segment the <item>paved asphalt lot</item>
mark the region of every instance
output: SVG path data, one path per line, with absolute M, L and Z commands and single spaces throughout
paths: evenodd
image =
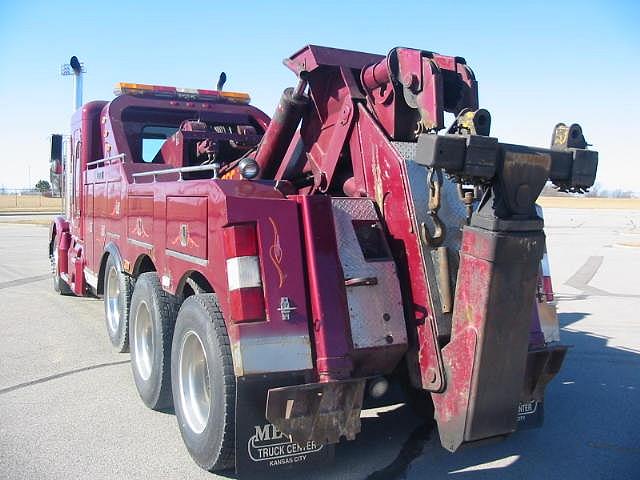
M 573 345 L 562 371 L 547 390 L 546 424 L 541 430 L 518 432 L 506 441 L 449 454 L 439 446 L 436 431 L 425 427 L 403 406 L 387 412 L 367 412 L 359 439 L 339 446 L 333 466 L 303 476 L 307 479 L 434 479 L 448 477 L 466 479 L 639 479 L 640 475 L 640 289 L 636 273 L 640 268 L 640 211 L 599 211 L 547 209 L 547 233 L 554 284 L 557 293 L 564 342 Z M 112 353 L 105 333 L 102 302 L 92 299 L 61 297 L 52 292 L 46 255 L 46 227 L 11 223 L 16 217 L 0 217 L 0 479 L 83 478 L 133 478 L 138 479 L 220 478 L 198 469 L 183 448 L 174 415 L 148 411 L 137 396 L 132 379 L 128 355 Z

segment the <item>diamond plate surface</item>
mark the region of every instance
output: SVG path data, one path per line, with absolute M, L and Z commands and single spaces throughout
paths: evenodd
M 333 210 L 338 244 L 339 254 L 344 273 L 346 278 L 367 277 L 376 275 L 377 270 L 374 263 L 365 260 L 354 230 L 352 226 L 352 220 L 369 220 L 373 223 L 378 222 L 378 217 L 373 206 L 373 202 L 367 199 L 357 199 L 337 198 L 333 200 Z
M 377 285 L 350 286 L 346 287 L 352 337 L 354 348 L 358 349 L 387 346 L 389 334 L 393 340 L 392 344 L 407 343 L 406 328 L 395 264 L 393 260 L 383 261 L 366 261 L 352 225 L 352 220 L 369 220 L 373 222 L 380 221 L 373 203 L 370 199 L 344 198 L 333 198 L 334 220 L 340 259 L 346 278 L 377 277 Z M 384 314 L 388 314 L 388 320 L 385 320 Z

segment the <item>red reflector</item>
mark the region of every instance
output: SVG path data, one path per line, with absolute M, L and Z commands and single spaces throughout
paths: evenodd
M 241 224 L 224 228 L 224 246 L 226 258 L 240 257 L 245 256 L 258 256 L 257 234 L 255 224 Z
M 205 98 L 218 98 L 221 96 L 219 92 L 218 91 L 202 89 L 198 89 L 198 93 L 200 97 Z
M 550 302 L 554 300 L 554 295 L 552 286 L 551 277 L 547 276 L 543 276 L 543 290 L 547 301 Z
M 229 300 L 231 321 L 238 323 L 258 321 L 265 321 L 265 308 L 262 287 L 255 287 L 253 288 L 245 288 L 234 290 L 229 292 Z

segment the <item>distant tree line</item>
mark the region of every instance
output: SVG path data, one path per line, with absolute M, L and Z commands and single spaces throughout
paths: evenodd
M 17 194 L 21 195 L 34 194 L 40 194 L 46 196 L 52 196 L 51 185 L 49 181 L 40 179 L 33 187 L 29 188 L 15 188 L 7 187 L 4 185 L 0 185 L 0 195 L 10 195 Z
M 590 197 L 623 198 L 640 198 L 640 193 L 631 190 L 615 189 L 606 189 L 600 183 L 595 183 L 583 196 Z M 549 197 L 562 197 L 575 196 L 576 194 L 561 192 L 549 182 L 548 182 L 543 189 L 541 195 Z

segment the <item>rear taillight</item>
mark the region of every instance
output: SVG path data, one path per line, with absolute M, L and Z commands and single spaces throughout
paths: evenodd
M 552 285 L 550 270 L 547 254 L 545 250 L 541 263 L 542 289 L 543 294 L 547 302 L 550 302 L 554 300 L 554 295 Z
M 552 302 L 554 299 L 554 295 L 552 286 L 550 269 L 549 264 L 546 246 L 545 245 L 543 256 L 540 267 L 540 282 L 541 284 L 539 289 L 540 301 L 544 298 L 548 302 Z M 541 219 L 544 219 L 543 211 L 541 206 L 536 204 L 536 212 Z
M 264 297 L 258 250 L 257 232 L 255 224 L 242 224 L 228 227 L 224 229 L 224 250 L 225 250 L 230 312 L 230 320 L 237 323 L 256 321 L 261 321 L 265 319 L 265 312 Z

